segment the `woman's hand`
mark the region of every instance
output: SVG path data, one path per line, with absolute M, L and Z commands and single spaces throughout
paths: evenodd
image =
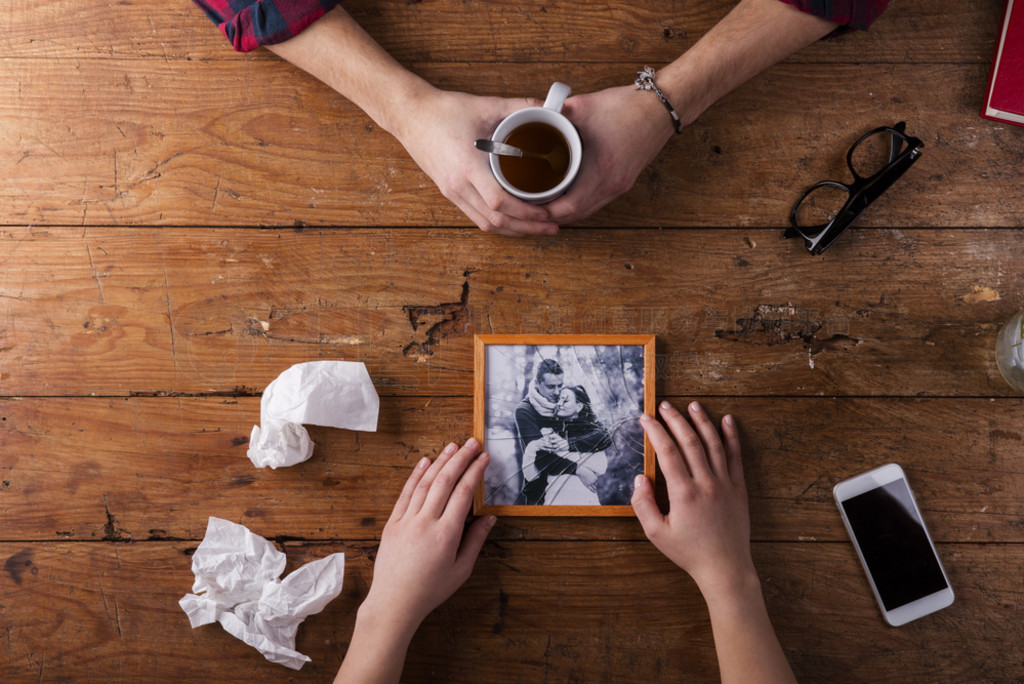
M 689 412 L 693 425 L 668 402 L 663 402 L 659 410 L 669 430 L 651 416 L 641 416 L 641 423 L 656 452 L 668 489 L 669 512 L 664 516 L 656 504 L 652 484 L 646 477 L 637 476 L 632 502 L 634 509 L 646 535 L 663 554 L 692 576 L 705 596 L 719 591 L 730 591 L 756 576 L 750 552 L 750 528 L 747 497 L 742 470 L 738 430 L 731 415 L 722 420 L 723 440 L 704 410 L 695 401 L 689 405 Z
M 486 454 L 480 454 L 480 444 L 473 438 L 460 449 L 451 443 L 432 464 L 425 457 L 416 467 L 406 483 L 382 534 L 371 587 L 363 607 L 394 624 L 401 624 L 414 630 L 430 612 L 451 596 L 468 578 L 487 535 L 496 520 L 493 516 L 478 518 L 466 530 L 465 525 L 474 494 L 483 477 L 489 458 Z
M 688 406 L 691 423 L 667 401 L 659 409 L 669 431 L 649 415 L 640 420 L 655 449 L 668 489 L 669 513 L 665 516 L 659 510 L 650 481 L 642 475 L 636 478 L 632 504 L 647 536 L 666 556 L 693 577 L 707 603 L 723 682 L 796 682 L 770 622 L 750 550 L 750 529 L 747 496 L 740 459 L 740 443 L 735 421 L 728 414 L 722 421 L 723 440 L 703 409 L 695 401 Z
M 578 466 L 576 473 L 583 485 L 589 490 L 596 493 L 597 487 L 598 473 L 589 467 L 585 466 Z
M 495 522 L 494 516 L 479 518 L 466 528 L 465 523 L 475 491 L 486 469 L 488 456 L 480 453 L 480 444 L 471 438 L 460 450 L 451 443 L 432 464 L 424 457 L 407 480 L 383 532 L 370 589 L 357 614 L 355 629 L 336 682 L 387 683 L 399 681 L 405 656 L 413 634 L 425 617 L 454 593 L 468 578 L 487 535 Z

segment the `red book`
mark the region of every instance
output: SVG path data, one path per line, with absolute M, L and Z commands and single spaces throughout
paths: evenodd
M 1018 0 L 1015 8 L 1015 0 L 1007 0 L 1001 34 L 995 52 L 982 116 L 989 119 L 1024 126 L 1024 0 Z

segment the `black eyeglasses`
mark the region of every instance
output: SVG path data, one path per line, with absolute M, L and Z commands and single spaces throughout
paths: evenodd
M 791 227 L 785 231 L 784 238 L 802 236 L 806 249 L 812 254 L 821 254 L 862 214 L 864 210 L 908 170 L 921 154 L 923 142 L 919 139 L 905 134 L 906 122 L 900 122 L 892 127 L 880 127 L 866 133 L 852 145 L 847 154 L 847 164 L 854 177 L 853 185 L 848 185 L 835 181 L 821 181 L 809 187 L 796 202 L 790 214 Z

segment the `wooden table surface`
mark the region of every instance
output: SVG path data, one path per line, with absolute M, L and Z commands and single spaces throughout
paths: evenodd
M 817 44 L 764 73 L 715 105 L 664 150 L 627 195 L 554 238 L 514 240 L 481 233 L 450 205 L 391 137 L 345 100 L 267 52 L 237 55 L 192 3 L 149 0 L 0 3 L 0 513 L 0 668 L 6 681 L 325 681 L 344 655 L 385 519 L 412 464 L 472 430 L 472 340 L 475 333 L 646 333 L 658 336 L 658 397 L 701 400 L 714 415 L 733 411 L 742 425 L 754 552 L 774 624 L 798 678 L 807 681 L 1021 681 L 1024 677 L 1024 402 L 999 376 L 992 353 L 998 327 L 1023 305 L 1024 130 L 978 118 L 1003 1 L 898 0 L 869 32 Z M 635 519 L 502 519 L 467 585 L 425 622 L 408 653 L 406 682 L 538 682 L 715 681 L 718 672 L 705 606 L 694 584 L 646 541 Z M 483 94 L 541 96 L 555 79 L 581 92 L 630 82 L 640 66 L 671 61 L 727 12 L 732 3 L 351 0 L 345 6 L 398 59 L 440 86 Z M 298 648 L 314 660 L 297 674 L 273 664 L 214 625 L 192 630 L 176 601 L 192 587 L 190 560 L 212 515 L 236 521 L 277 542 L 293 567 L 340 550 L 347 558 L 343 594 L 299 629 Z M 830 495 L 835 481 L 891 460 L 905 466 L 958 597 L 953 607 L 899 629 L 884 624 Z M 313 428 L 313 459 L 280 471 L 256 470 L 244 454 L 264 386 L 293 363 L 319 359 L 363 360 L 382 399 L 376 434 Z M 780 236 L 802 187 L 822 178 L 847 179 L 844 151 L 866 129 L 903 120 L 926 143 L 922 159 L 821 258 Z

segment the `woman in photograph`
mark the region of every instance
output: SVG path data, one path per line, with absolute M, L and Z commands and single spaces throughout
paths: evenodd
M 581 386 L 562 389 L 555 415 L 562 420 L 569 451 L 564 457 L 576 464 L 576 473 L 556 475 L 548 479 L 543 503 L 562 505 L 597 505 L 601 504 L 597 491 L 596 480 L 607 472 L 608 460 L 605 450 L 611 445 L 611 439 L 604 425 L 596 419 L 586 390 Z

